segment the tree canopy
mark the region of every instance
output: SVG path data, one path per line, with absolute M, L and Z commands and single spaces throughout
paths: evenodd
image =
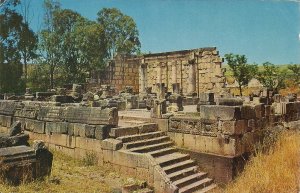
M 2 5 L 1 9 L 0 20 L 0 57 L 0 92 L 19 92 L 24 89 L 25 85 L 22 79 L 23 71 L 23 67 L 22 58 L 25 63 L 29 60 L 35 58 L 35 51 L 37 43 L 37 38 L 33 31 L 29 28 L 28 24 L 24 22 L 23 17 L 15 9 L 19 2 L 18 0 L 14 0 Z
M 252 78 L 254 78 L 255 73 L 257 70 L 257 65 L 253 65 L 247 64 L 247 59 L 245 55 L 241 55 L 229 53 L 231 54 L 225 54 L 225 58 L 233 74 L 233 76 L 237 82 L 239 86 L 240 94 L 242 97 L 242 87 L 247 85 Z
M 141 45 L 138 37 L 139 35 L 138 30 L 136 24 L 132 18 L 122 13 L 119 9 L 113 8 L 104 8 L 97 13 L 98 17 L 97 19 L 99 24 L 103 26 L 106 39 L 107 39 L 109 56 L 112 58 L 117 54 L 130 54 L 139 52 Z
M 263 85 L 265 87 L 276 92 L 278 92 L 280 88 L 283 88 L 285 84 L 284 80 L 286 79 L 286 71 L 280 71 L 279 67 L 269 62 L 265 62 L 264 64 L 263 62 L 263 70 L 259 71 L 257 77 L 258 79 Z

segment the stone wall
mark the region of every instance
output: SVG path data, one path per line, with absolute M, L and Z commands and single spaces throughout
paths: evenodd
M 60 151 L 76 159 L 82 159 L 88 156 L 93 156 L 96 162 L 100 165 L 104 165 L 109 167 L 124 175 L 147 181 L 158 193 L 167 193 L 176 192 L 176 189 L 167 178 L 159 169 L 160 168 L 150 155 L 125 151 L 121 149 L 123 145 L 121 141 L 109 137 L 110 133 L 113 129 L 117 129 L 118 121 L 118 112 L 116 108 L 109 108 L 103 109 L 95 107 L 68 107 L 58 106 L 59 103 L 40 102 L 30 101 L 23 102 L 4 100 L 0 100 L 0 131 L 4 132 L 6 127 L 6 133 L 13 122 L 20 121 L 25 132 L 29 134 L 30 139 L 36 139 L 43 140 L 50 149 Z M 143 131 L 147 125 L 139 127 Z M 119 128 L 121 129 L 129 130 L 132 128 Z
M 185 50 L 170 52 L 147 54 L 142 56 L 120 57 L 116 58 L 113 62 L 110 63 L 104 73 L 94 72 L 91 79 L 91 83 L 95 83 L 110 84 L 116 87 L 117 92 L 121 90 L 126 86 L 133 86 L 135 92 L 145 93 L 147 88 L 151 88 L 153 93 L 157 92 L 156 83 L 164 83 L 170 93 L 173 91 L 173 84 L 179 84 L 179 87 L 183 89 L 183 94 L 187 95 L 196 93 L 197 94 L 210 90 L 211 91 L 220 92 L 225 83 L 224 70 L 222 67 L 222 58 L 220 58 L 219 53 L 215 47 L 204 48 L 189 50 Z
M 224 156 L 239 156 L 245 153 L 250 152 L 254 144 L 259 141 L 259 136 L 263 136 L 264 129 L 276 127 L 278 125 L 284 125 L 287 127 L 296 127 L 297 123 L 300 118 L 300 102 L 275 102 L 271 105 L 266 105 L 262 103 L 258 104 L 250 104 L 239 106 L 211 105 L 204 105 L 200 106 L 200 115 L 193 118 L 179 117 L 170 118 L 168 131 L 178 146 L 185 147 L 194 151 L 219 155 Z

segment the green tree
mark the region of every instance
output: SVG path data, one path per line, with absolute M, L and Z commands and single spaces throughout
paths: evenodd
M 85 74 L 91 73 L 91 71 L 96 70 L 100 70 L 104 68 L 108 55 L 107 48 L 107 40 L 105 39 L 105 35 L 103 27 L 99 24 L 95 22 L 91 21 L 87 21 L 85 20 L 77 25 L 75 31 L 75 35 L 76 44 L 79 50 L 80 56 L 80 61 L 81 65 L 85 72 Z
M 31 5 L 31 0 L 23 0 L 21 5 L 21 9 L 23 20 L 24 25 L 23 28 L 25 29 L 21 29 L 21 35 L 23 40 L 21 43 L 21 54 L 22 60 L 24 64 L 24 72 L 25 84 L 27 83 L 28 73 L 28 62 L 33 60 L 33 59 L 37 58 L 37 54 L 36 54 L 38 43 L 38 36 L 30 29 L 29 28 L 30 12 L 33 16 L 33 14 L 30 9 Z
M 50 88 L 54 88 L 54 76 L 58 69 L 60 62 L 61 64 L 61 59 L 62 53 L 60 52 L 60 48 L 61 44 L 60 37 L 55 33 L 53 19 L 55 11 L 56 12 L 60 9 L 60 5 L 57 1 L 49 0 L 45 0 L 44 3 L 44 28 L 40 33 L 39 37 L 40 37 L 39 47 L 41 52 L 40 54 L 42 58 L 42 64 L 45 64 L 49 66 L 49 74 L 48 72 L 50 79 Z
M 279 67 L 269 62 L 265 62 L 264 64 L 263 62 L 263 70 L 258 73 L 258 80 L 267 88 L 274 91 L 275 93 L 279 91 L 279 89 L 284 88 L 285 86 L 285 82 L 287 74 L 286 70 L 282 71 L 280 71 Z
M 295 84 L 299 84 L 300 82 L 300 65 L 294 64 L 290 64 L 289 66 L 288 64 L 288 69 L 292 71 L 293 74 L 292 75 L 293 81 L 294 79 Z
M 23 18 L 20 14 L 16 12 L 15 7 L 18 5 L 19 1 L 15 0 L 14 1 L 10 1 L 2 5 L 1 9 L 0 20 L 0 53 L 0 92 L 20 92 L 24 91 L 24 83 L 21 78 L 23 73 L 22 64 L 21 60 L 25 49 L 28 51 L 28 57 L 31 57 L 34 49 L 25 45 L 27 41 L 29 36 L 34 37 L 35 36 L 32 30 L 30 30 L 28 24 L 24 23 Z
M 251 65 L 247 64 L 247 57 L 246 59 L 245 55 L 235 55 L 231 53 L 225 55 L 225 58 L 232 72 L 233 76 L 237 82 L 239 86 L 240 95 L 242 96 L 242 87 L 247 85 L 249 82 L 254 76 L 254 75 L 257 70 L 257 65 Z
M 141 45 L 138 37 L 139 33 L 135 22 L 131 17 L 124 14 L 118 9 L 114 8 L 104 8 L 97 13 L 98 17 L 97 19 L 100 25 L 102 25 L 105 31 L 105 36 L 107 41 L 108 47 L 108 52 L 111 59 L 117 54 L 130 54 L 135 53 L 139 51 Z

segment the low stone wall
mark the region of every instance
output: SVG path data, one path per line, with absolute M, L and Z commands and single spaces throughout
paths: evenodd
M 108 109 L 104 109 L 93 107 L 62 107 L 54 105 L 51 103 L 25 103 L 13 101 L 0 101 L 0 127 L 1 131 L 6 132 L 14 121 L 20 121 L 25 132 L 30 135 L 30 139 L 36 139 L 43 140 L 50 149 L 59 151 L 76 159 L 82 159 L 90 157 L 100 165 L 107 166 L 122 174 L 142 180 L 146 180 L 149 184 L 155 188 L 156 192 L 161 193 L 175 192 L 177 187 L 173 187 L 164 174 L 159 170 L 159 166 L 156 164 L 151 156 L 145 154 L 133 153 L 120 149 L 122 146 L 117 139 L 108 138 L 112 128 L 116 127 L 118 122 L 118 111 L 114 108 Z M 10 113 L 4 114 L 4 107 L 10 106 Z M 13 105 L 17 103 L 19 105 Z
M 275 126 L 287 127 L 292 129 L 300 126 L 300 102 L 275 102 L 271 105 L 250 103 L 239 106 L 209 105 L 200 105 L 200 115 L 191 117 L 181 116 L 177 116 L 169 118 L 168 135 L 175 141 L 176 145 L 192 155 L 195 155 L 194 158 L 208 173 L 214 177 L 217 182 L 230 182 L 245 163 L 243 160 L 252 152 L 256 144 L 267 135 L 267 129 L 279 129 Z

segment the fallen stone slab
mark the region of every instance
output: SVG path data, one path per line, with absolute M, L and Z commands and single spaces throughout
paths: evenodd
M 42 141 L 35 141 L 33 147 L 33 148 L 26 146 L 16 146 L 12 147 L 0 148 L 0 180 L 6 181 L 7 183 L 16 185 L 21 183 L 28 182 L 32 181 L 36 179 L 43 179 L 45 176 L 50 175 L 52 166 L 53 154 L 49 152 L 45 145 Z

